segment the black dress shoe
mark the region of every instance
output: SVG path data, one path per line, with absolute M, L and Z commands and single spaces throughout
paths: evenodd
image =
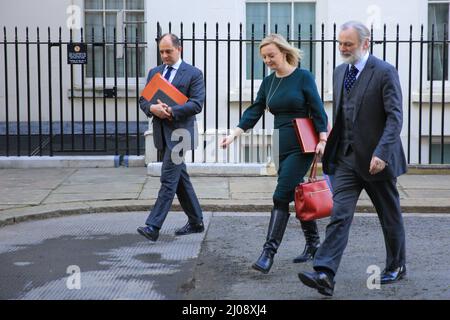
M 156 241 L 158 239 L 159 235 L 159 230 L 152 226 L 147 226 L 143 227 L 138 227 L 137 229 L 138 233 L 142 235 L 148 239 L 152 241 Z
M 319 290 L 317 291 L 323 295 L 330 296 L 334 295 L 333 294 L 335 282 L 328 277 L 326 273 L 314 271 L 315 272 L 299 272 L 298 276 L 301 282 L 307 286 Z
M 204 231 L 204 227 L 203 223 L 195 224 L 189 223 L 188 221 L 188 223 L 179 229 L 175 231 L 175 235 L 179 236 L 181 235 L 185 235 L 193 233 L 200 233 Z
M 406 274 L 406 266 L 404 265 L 392 270 L 383 270 L 383 271 L 380 277 L 380 283 L 382 284 L 386 284 L 393 283 L 402 279 Z

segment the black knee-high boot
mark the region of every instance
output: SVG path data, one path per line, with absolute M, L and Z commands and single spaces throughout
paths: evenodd
M 265 244 L 264 244 L 262 253 L 258 260 L 251 267 L 263 273 L 268 273 L 273 263 L 273 258 L 276 253 L 279 246 L 282 240 L 288 221 L 289 217 L 288 204 L 287 209 L 278 207 L 276 207 L 272 210 Z
M 301 221 L 301 227 L 304 233 L 306 244 L 303 253 L 297 257 L 293 259 L 293 263 L 302 263 L 313 259 L 316 252 L 320 244 L 320 239 L 319 235 L 316 221 Z

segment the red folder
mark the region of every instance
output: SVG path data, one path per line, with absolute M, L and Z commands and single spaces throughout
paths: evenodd
M 153 104 L 157 104 L 158 99 L 170 106 L 178 105 L 182 105 L 188 101 L 188 98 L 182 93 L 159 73 L 156 73 L 148 83 L 141 93 L 141 96 Z
M 296 133 L 301 147 L 304 153 L 314 153 L 317 145 L 319 141 L 319 135 L 316 131 L 313 122 L 311 118 L 297 118 L 293 120 L 293 125 Z M 330 130 L 329 125 L 328 127 L 328 133 Z

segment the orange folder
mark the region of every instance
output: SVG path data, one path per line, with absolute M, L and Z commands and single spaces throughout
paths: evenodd
M 151 79 L 141 93 L 142 97 L 153 104 L 157 104 L 158 99 L 170 106 L 178 105 L 182 105 L 188 101 L 188 98 L 182 93 L 159 73 L 156 73 Z
M 304 153 L 314 153 L 317 145 L 319 141 L 319 135 L 316 131 L 313 122 L 311 118 L 297 118 L 293 120 L 293 125 L 299 141 L 301 147 Z M 328 133 L 330 132 L 330 128 L 328 124 Z

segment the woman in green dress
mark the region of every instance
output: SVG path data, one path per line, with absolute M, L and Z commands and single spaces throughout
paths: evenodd
M 259 48 L 261 56 L 266 66 L 275 71 L 263 79 L 255 101 L 243 114 L 237 128 L 221 142 L 221 147 L 225 148 L 244 132 L 254 127 L 267 109 L 274 115 L 274 129 L 279 131 L 279 162 L 277 186 L 273 195 L 274 206 L 272 210 L 266 239 L 261 256 L 251 267 L 264 273 L 268 273 L 273 263 L 273 258 L 282 240 L 289 217 L 289 203 L 294 201 L 295 187 L 302 182 L 312 163 L 314 154 L 302 152 L 293 127 L 292 120 L 296 118 L 312 117 L 315 128 L 319 135 L 320 140 L 316 148 L 316 153 L 322 155 L 326 144 L 328 120 L 313 77 L 309 71 L 297 67 L 301 58 L 301 51 L 288 43 L 281 35 L 271 34 L 262 41 Z M 312 259 L 320 243 L 316 221 L 305 222 L 301 221 L 301 225 L 306 241 L 305 249 L 301 255 L 294 259 L 294 263 L 307 261 Z

